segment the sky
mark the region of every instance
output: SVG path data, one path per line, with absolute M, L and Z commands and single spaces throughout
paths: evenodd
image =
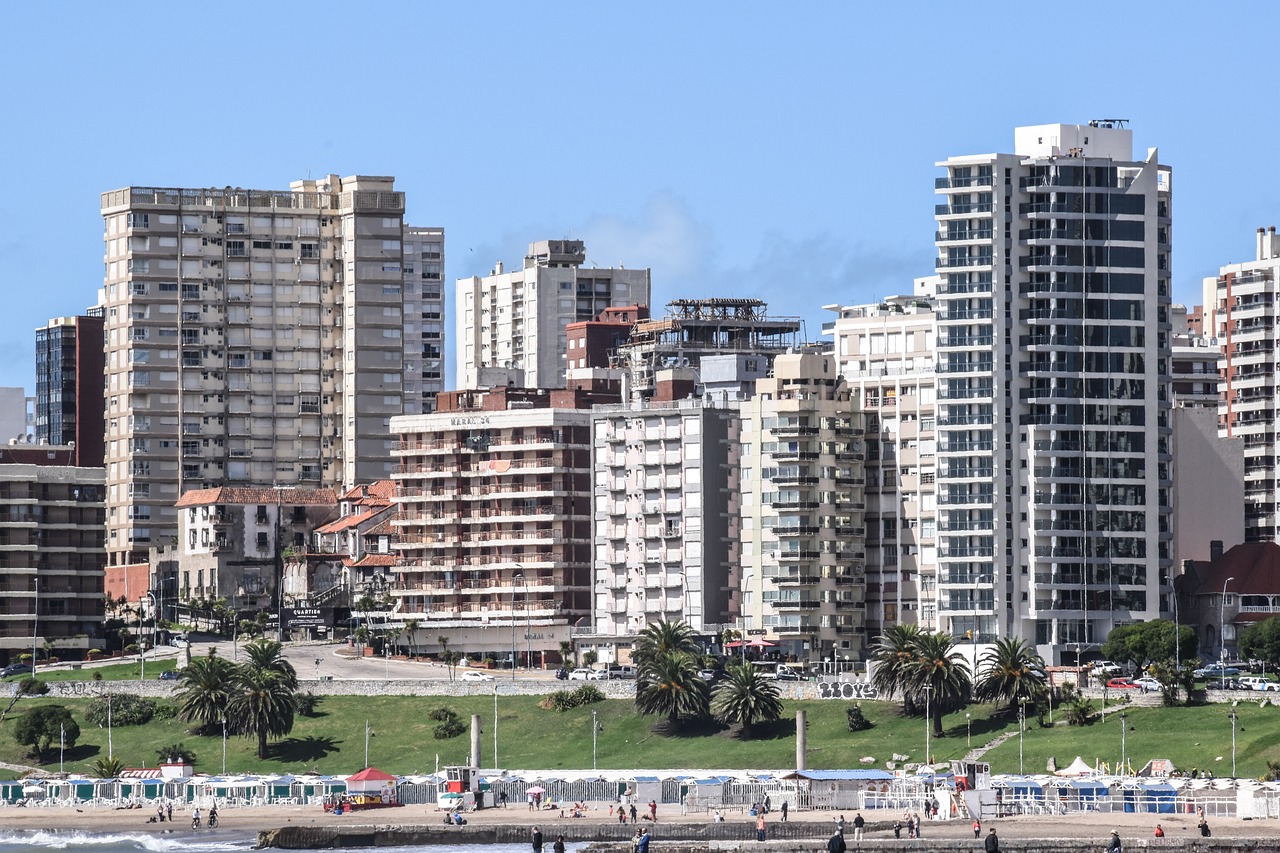
M 1176 301 L 1198 304 L 1202 277 L 1252 256 L 1256 226 L 1280 224 L 1280 171 L 1265 157 L 1280 129 L 1269 40 L 1280 21 L 1280 4 L 1104 3 L 779 3 L 775 2 L 495 3 L 269 2 L 234 9 L 187 3 L 27 3 L 10 6 L 0 64 L 1 146 L 8 190 L 0 195 L 0 385 L 34 387 L 34 328 L 93 305 L 104 271 L 99 193 L 130 185 L 287 189 L 290 180 L 336 174 L 392 175 L 406 195 L 406 222 L 446 228 L 446 280 L 487 273 L 499 259 L 511 268 L 535 239 L 584 239 L 590 265 L 651 268 L 656 309 L 675 298 L 752 297 L 768 301 L 770 314 L 803 317 L 808 340 L 818 340 L 828 303 L 857 304 L 910 290 L 912 278 L 933 273 L 934 162 L 956 155 L 1011 151 L 1015 126 L 1128 118 L 1137 156 L 1154 146 L 1174 171 L 1173 265 Z

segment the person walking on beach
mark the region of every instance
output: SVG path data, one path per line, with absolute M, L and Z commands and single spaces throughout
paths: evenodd
M 166 803 L 166 811 L 167 817 L 169 822 L 172 823 L 173 819 L 173 807 L 172 802 Z
M 758 841 L 762 842 L 766 840 L 766 821 L 764 816 L 761 812 L 758 817 L 756 825 L 757 839 Z
M 528 807 L 528 811 L 535 811 L 535 802 L 533 793 L 527 793 Z
M 973 830 L 975 839 L 980 838 L 981 827 L 981 823 L 979 819 L 975 818 L 973 825 Z
M 780 808 L 781 822 L 787 822 L 788 818 L 788 800 L 784 800 Z
M 991 827 L 984 843 L 985 853 L 1000 853 L 999 848 L 999 841 L 995 827 Z
M 634 803 L 632 803 L 629 808 L 630 821 L 634 824 L 638 823 L 638 811 Z
M 863 832 L 865 825 L 865 820 L 860 812 L 855 814 L 855 817 L 853 821 L 854 831 L 854 838 L 855 842 L 861 842 L 863 837 Z
M 656 817 L 657 807 L 656 800 L 651 799 L 649 806 L 650 816 L 650 820 L 656 822 Z
M 543 834 L 538 826 L 534 826 L 532 829 L 532 849 L 533 853 L 542 853 L 544 841 Z
M 919 812 L 913 813 L 913 826 L 916 839 L 922 838 L 922 832 L 921 817 Z
M 500 799 L 501 807 L 505 809 L 508 805 L 508 795 L 505 790 L 500 792 L 499 799 Z

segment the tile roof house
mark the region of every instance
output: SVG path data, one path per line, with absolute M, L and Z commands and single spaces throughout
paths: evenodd
M 1280 545 L 1273 542 L 1254 542 L 1238 545 L 1208 561 L 1185 561 L 1183 574 L 1176 579 L 1178 619 L 1181 624 L 1195 626 L 1199 640 L 1199 655 L 1204 660 L 1235 659 L 1238 655 L 1237 639 L 1239 631 L 1254 623 L 1280 614 Z

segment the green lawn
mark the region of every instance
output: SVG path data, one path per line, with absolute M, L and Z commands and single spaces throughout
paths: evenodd
M 924 757 L 925 720 L 902 717 L 895 703 L 862 702 L 863 709 L 875 728 L 855 734 L 847 731 L 844 701 L 811 701 L 787 704 L 786 722 L 748 742 L 727 733 L 689 733 L 671 737 L 652 732 L 653 720 L 635 716 L 630 701 L 611 700 L 565 712 L 540 710 L 535 696 L 499 698 L 499 763 L 509 769 L 591 768 L 593 708 L 603 729 L 596 739 L 600 769 L 648 768 L 794 768 L 794 710 L 801 706 L 808 712 L 809 766 L 815 769 L 859 767 L 861 757 L 872 756 L 879 768 L 897 752 L 920 762 Z M 435 741 L 427 711 L 443 706 L 451 707 L 466 721 L 473 712 L 482 717 L 482 765 L 493 764 L 493 697 L 486 695 L 460 698 L 398 697 L 322 697 L 315 718 L 299 718 L 290 737 L 274 745 L 272 758 L 260 763 L 249 740 L 230 736 L 227 743 L 227 765 L 230 772 L 354 772 L 364 764 L 364 721 L 371 724 L 370 763 L 395 773 L 430 772 L 440 765 L 466 762 L 468 735 Z M 1133 709 L 1129 713 L 1128 753 L 1136 770 L 1150 757 L 1171 758 L 1179 768 L 1211 768 L 1219 777 L 1230 773 L 1230 728 L 1226 706 L 1170 709 Z M 1024 762 L 1027 773 L 1041 773 L 1050 754 L 1063 766 L 1076 756 L 1113 762 L 1119 760 L 1119 716 L 1089 727 L 1040 729 L 1033 720 L 1024 736 Z M 187 724 L 171 720 L 113 730 L 114 755 L 131 767 L 156 765 L 156 747 L 181 741 L 198 754 L 198 770 L 220 772 L 222 737 L 187 735 Z M 41 699 L 22 699 L 0 727 L 0 762 L 32 763 L 12 736 L 15 717 L 37 702 L 59 701 L 73 711 L 83 727 L 80 742 L 67 753 L 67 770 L 83 773 L 96 758 L 107 754 L 107 732 L 83 723 L 86 700 Z M 1280 759 L 1280 707 L 1238 706 L 1238 768 L 1241 776 L 1261 775 L 1267 758 Z M 961 757 L 966 751 L 966 722 L 963 712 L 945 717 L 946 738 L 930 740 L 935 763 Z M 974 745 L 985 743 L 1004 731 L 1016 731 L 1016 723 L 984 706 L 970 707 Z M 995 772 L 1018 772 L 1018 737 L 987 754 Z M 58 770 L 56 750 L 48 769 Z
M 110 681 L 131 680 L 135 681 L 140 679 L 140 666 L 135 658 L 132 662 L 98 665 L 76 669 L 65 668 L 51 669 L 37 668 L 36 678 L 41 681 L 80 681 L 91 680 L 100 675 L 102 680 Z M 181 662 L 172 658 L 154 661 L 148 660 L 145 665 L 145 680 L 155 680 L 163 670 L 180 668 Z M 10 676 L 6 681 L 15 681 L 29 676 Z

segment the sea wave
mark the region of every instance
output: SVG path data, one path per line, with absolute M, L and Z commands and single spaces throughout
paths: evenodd
M 0 833 L 0 849 L 17 847 L 55 849 L 117 847 L 126 850 L 145 850 L 154 853 L 170 853 L 174 851 L 243 851 L 253 848 L 255 839 L 247 834 L 239 834 L 235 837 L 214 838 L 208 835 L 203 836 L 160 833 L 98 833 L 79 831 L 64 832 L 44 830 Z

